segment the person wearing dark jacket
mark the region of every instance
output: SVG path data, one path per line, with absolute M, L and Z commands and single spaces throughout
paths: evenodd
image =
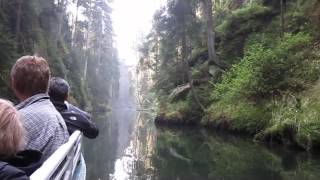
M 69 96 L 70 87 L 68 83 L 68 82 L 61 78 L 57 77 L 53 77 L 50 79 L 49 86 L 49 93 L 50 99 L 54 105 L 55 107 L 60 113 L 64 119 L 66 123 L 68 131 L 70 135 L 76 130 L 80 130 L 84 135 L 85 136 L 89 138 L 95 138 L 98 136 L 99 132 L 98 128 L 96 126 L 91 120 L 91 115 L 88 113 L 71 104 L 67 102 L 67 100 Z
M 11 165 L 18 168 L 18 169 L 22 170 L 29 176 L 39 168 L 42 164 L 43 163 L 42 154 L 40 151 L 34 150 L 24 150 L 17 153 L 17 154 L 11 157 L 0 159 L 5 162 L 6 162 Z
M 0 161 L 0 179 L 3 180 L 29 180 L 29 178 L 25 173 L 25 172 L 13 166 L 12 166 L 5 162 Z
M 36 150 L 22 150 L 25 148 L 24 133 L 24 129 L 21 121 L 20 120 L 20 115 L 11 102 L 1 99 L 0 100 L 0 162 L 0 180 L 13 179 L 20 180 L 29 179 L 28 177 L 37 169 L 42 165 L 42 153 Z

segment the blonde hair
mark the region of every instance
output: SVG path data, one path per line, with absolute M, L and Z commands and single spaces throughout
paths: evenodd
M 0 99 L 0 156 L 3 157 L 8 157 L 14 155 L 19 151 L 23 149 L 24 143 L 24 130 L 21 120 L 20 122 L 20 117 L 19 113 L 13 105 L 12 103 L 6 100 Z

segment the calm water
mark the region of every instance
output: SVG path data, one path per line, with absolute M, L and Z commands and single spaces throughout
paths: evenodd
M 294 179 L 298 180 L 309 179 L 319 179 L 320 175 L 320 160 L 318 156 L 302 152 L 298 152 L 278 147 L 269 148 L 263 145 L 255 144 L 248 139 L 244 138 L 238 138 L 234 136 L 221 133 L 214 133 L 204 129 L 198 129 L 184 128 L 180 129 L 164 128 L 155 128 L 152 123 L 151 119 L 147 120 L 148 115 L 140 115 L 139 119 L 135 120 L 136 126 L 130 130 L 132 133 L 124 132 L 126 134 L 131 134 L 130 139 L 120 138 L 126 142 L 118 143 L 119 138 L 112 138 L 120 134 L 115 130 L 114 134 L 108 134 L 104 137 L 100 136 L 96 141 L 87 142 L 85 149 L 85 156 L 87 160 L 88 170 L 88 179 L 115 179 L 119 180 L 126 179 L 161 179 L 165 180 L 218 179 L 224 180 L 233 179 L 253 180 L 286 179 Z
M 110 115 L 95 114 L 95 120 L 100 129 L 100 134 L 98 138 L 94 140 L 89 140 L 85 139 L 84 148 L 84 154 L 87 165 L 87 180 L 110 179 L 120 180 L 131 179 L 188 180 L 194 179 L 201 180 L 213 179 L 222 180 L 279 180 L 277 179 L 289 180 L 320 179 L 320 159 L 318 155 L 312 154 L 305 152 L 300 152 L 278 147 L 269 147 L 262 145 L 252 143 L 251 139 L 243 138 L 221 133 L 215 133 L 205 129 L 179 128 L 156 128 L 153 123 L 152 116 L 148 113 L 137 113 L 132 96 L 130 92 L 130 76 L 126 67 L 122 67 L 121 74 L 119 96 Z

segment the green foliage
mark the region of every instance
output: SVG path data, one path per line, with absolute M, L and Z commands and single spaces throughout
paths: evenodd
M 0 13 L 0 54 L 1 68 L 0 89 L 1 95 L 12 100 L 13 98 L 9 85 L 9 72 L 16 59 L 20 56 L 28 54 L 41 56 L 48 60 L 51 70 L 53 76 L 59 76 L 67 79 L 71 86 L 74 103 L 78 103 L 83 108 L 88 108 L 91 110 L 108 111 L 109 105 L 111 84 L 116 84 L 119 78 L 117 53 L 113 46 L 112 27 L 110 18 L 111 10 L 108 2 L 100 0 L 94 0 L 90 1 L 90 7 L 86 1 L 76 1 L 68 2 L 64 0 L 60 1 L 49 1 L 33 0 L 27 1 L 14 0 L 1 2 Z M 77 22 L 70 22 L 69 14 L 67 6 L 71 3 L 84 11 L 79 11 L 76 16 L 84 16 L 81 21 L 76 18 Z M 85 73 L 88 77 L 83 77 Z
M 272 107 L 272 117 L 270 121 L 269 126 L 262 134 L 257 136 L 259 140 L 260 138 L 268 139 L 274 139 L 274 141 L 280 141 L 284 143 L 294 144 L 306 149 L 316 148 L 320 148 L 320 140 L 319 142 L 320 134 L 320 115 L 319 111 L 320 105 L 319 96 L 318 96 L 320 84 L 318 81 L 315 86 L 309 90 L 301 94 L 296 96 L 291 94 L 284 96 L 280 99 L 273 100 L 271 105 Z
M 164 114 L 165 115 L 165 119 L 172 122 L 173 123 L 181 123 L 186 122 L 188 117 L 187 118 L 187 113 L 189 109 L 189 107 L 187 101 L 177 101 L 179 102 L 170 103 L 166 103 L 162 105 L 161 110 Z M 160 114 L 162 113 L 157 113 Z
M 207 117 L 202 120 L 202 123 L 208 125 L 216 127 L 233 131 L 244 132 L 251 134 L 255 134 L 263 129 L 267 126 L 268 122 L 271 117 L 270 113 L 268 113 L 267 109 L 260 105 L 244 100 L 239 99 L 233 103 L 219 102 L 212 104 L 207 111 Z M 206 120 L 210 120 L 207 123 Z
M 156 114 L 163 114 L 164 116 L 163 118 L 171 123 L 195 124 L 199 123 L 204 112 L 203 112 L 196 99 L 195 98 L 194 94 L 196 94 L 198 99 L 203 105 L 207 106 L 210 102 L 207 97 L 208 97 L 210 91 L 208 86 L 200 86 L 196 88 L 195 87 L 192 94 L 191 90 L 187 95 L 185 99 L 175 102 L 169 102 L 167 96 L 161 96 L 161 98 L 157 98 L 160 100 L 159 105 L 160 108 L 158 113 Z
M 231 130 L 248 132 L 253 135 L 257 134 L 256 139 L 262 138 L 267 139 L 271 137 L 282 142 L 288 142 L 307 148 L 318 141 L 318 122 L 316 110 L 319 106 L 314 103 L 308 104 L 308 96 L 301 95 L 309 90 L 319 78 L 320 72 L 319 33 L 320 3 L 316 0 L 303 0 L 285 1 L 284 8 L 284 27 L 281 26 L 280 1 L 274 0 L 235 1 L 223 1 L 215 2 L 214 20 L 215 24 L 217 57 L 226 66 L 218 71 L 222 74 L 214 77 L 215 67 L 209 63 L 205 37 L 206 37 L 205 20 L 196 10 L 200 10 L 195 2 L 190 0 L 188 6 L 183 6 L 182 1 L 169 1 L 167 5 L 154 16 L 154 27 L 141 49 L 143 54 L 141 63 L 153 69 L 156 93 L 159 97 L 160 112 L 170 119 L 177 119 L 183 123 L 190 120 L 199 123 L 202 118 L 201 124 Z M 195 85 L 193 91 L 177 102 L 171 103 L 165 98 L 178 86 L 186 83 L 186 75 L 190 76 Z M 183 57 L 183 39 L 188 42 L 188 55 Z M 181 13 L 185 7 L 192 7 L 183 19 Z M 297 103 L 287 98 L 288 94 L 298 97 Z M 206 109 L 204 114 L 199 106 L 198 99 Z M 182 63 L 185 58 L 191 68 L 187 68 Z M 189 24 L 184 26 L 184 18 L 188 18 Z M 285 31 L 282 38 L 282 27 Z M 186 69 L 190 71 L 186 73 Z
M 204 73 L 201 71 L 197 69 L 193 69 L 191 73 L 192 79 L 199 79 L 204 76 Z
M 249 35 L 260 30 L 264 27 L 266 27 L 271 20 L 273 16 L 272 12 L 270 8 L 255 4 L 254 4 L 237 10 L 233 12 L 228 16 L 225 19 L 220 25 L 216 27 L 217 36 L 220 40 L 218 49 L 219 57 L 226 62 L 230 63 L 234 63 L 238 58 L 243 56 L 243 48 L 246 40 Z
M 296 31 L 294 32 L 303 31 L 307 31 L 311 33 L 314 37 L 318 39 L 320 37 L 319 35 L 320 25 L 319 27 L 320 21 L 319 17 L 320 13 L 320 2 L 317 0 L 297 0 L 297 2 L 296 3 L 292 3 L 289 7 L 290 8 L 287 16 L 288 22 L 287 28 L 291 31 Z
M 8 31 L 6 19 L 7 17 L 4 16 L 4 14 L 0 13 L 0 96 L 3 97 L 9 97 L 12 99 L 14 97 L 10 87 L 10 68 L 13 64 L 12 58 L 13 59 L 17 58 L 16 43 L 13 34 Z
M 223 75 L 221 82 L 215 85 L 215 88 L 211 95 L 214 102 L 208 110 L 209 124 L 216 124 L 227 123 L 229 129 L 249 132 L 254 134 L 267 127 L 270 119 L 274 117 L 270 112 L 270 107 L 264 105 L 271 97 L 281 94 L 286 91 L 299 92 L 304 89 L 318 77 L 319 73 L 319 66 L 313 66 L 319 60 L 310 52 L 305 48 L 310 45 L 311 39 L 309 34 L 299 33 L 295 35 L 287 34 L 284 38 L 275 40 L 271 37 L 267 35 L 253 35 L 247 44 L 246 52 L 244 58 L 237 64 L 233 65 L 231 69 Z
M 267 95 L 278 94 L 289 89 L 298 91 L 307 82 L 315 80 L 309 76 L 305 76 L 303 67 L 308 66 L 309 58 L 313 58 L 305 48 L 311 43 L 311 38 L 308 34 L 300 33 L 299 34 L 293 35 L 288 34 L 282 39 L 274 40 L 274 45 L 270 45 L 271 39 L 263 35 L 261 37 L 260 35 L 261 41 L 257 43 L 256 37 L 253 44 L 248 43 L 248 47 L 244 57 L 240 63 L 233 65 L 229 72 L 224 74 L 222 82 L 217 84 L 212 95 L 212 100 L 221 100 L 230 102 L 238 98 L 255 98 Z M 317 66 L 313 70 L 309 71 L 311 75 L 317 71 Z

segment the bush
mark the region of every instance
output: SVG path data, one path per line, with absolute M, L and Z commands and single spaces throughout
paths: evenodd
M 269 44 L 270 40 L 267 36 L 261 36 L 261 42 L 250 44 L 251 41 L 248 41 L 249 46 L 246 50 L 245 56 L 240 63 L 234 65 L 228 72 L 223 75 L 222 82 L 217 84 L 211 96 L 213 100 L 233 101 L 239 98 L 247 98 L 249 99 L 269 95 L 279 94 L 281 91 L 292 90 L 301 90 L 295 88 L 303 86 L 306 82 L 314 80 L 310 75 L 317 72 L 317 67 L 308 70 L 309 72 L 304 71 L 306 67 L 310 68 L 309 63 L 311 55 L 305 48 L 307 46 L 311 44 L 311 39 L 309 35 L 301 33 L 294 35 L 287 34 L 283 39 L 279 39 L 275 41 L 273 46 Z
M 246 131 L 252 133 L 256 133 L 266 128 L 270 119 L 275 115 L 270 112 L 271 106 L 266 104 L 274 97 L 280 96 L 286 92 L 301 92 L 319 76 L 319 66 L 314 66 L 318 61 L 316 57 L 310 49 L 305 48 L 312 43 L 309 34 L 299 33 L 294 35 L 287 33 L 283 39 L 275 39 L 271 36 L 267 35 L 253 35 L 247 43 L 246 52 L 244 58 L 237 64 L 233 65 L 231 69 L 222 76 L 222 81 L 215 85 L 214 89 L 211 94 L 211 98 L 213 103 L 208 110 L 208 116 L 210 123 L 217 124 L 228 122 L 228 128 L 233 130 Z M 290 121 L 285 126 L 292 124 Z M 290 112 L 287 108 L 285 112 Z
M 208 115 L 209 122 L 205 122 L 206 119 L 203 119 L 202 123 L 209 123 L 208 125 L 220 128 L 229 130 L 242 132 L 246 132 L 250 134 L 255 134 L 259 132 L 265 128 L 268 122 L 271 117 L 267 110 L 262 106 L 260 106 L 254 103 L 243 100 L 243 101 L 239 100 L 239 101 L 233 103 L 219 102 L 212 104 L 208 110 Z
M 270 9 L 266 7 L 254 4 L 235 11 L 230 14 L 220 25 L 216 27 L 217 37 L 220 41 L 218 49 L 218 53 L 220 58 L 225 62 L 234 63 L 238 58 L 242 58 L 243 54 L 243 48 L 246 40 L 248 36 L 252 33 L 257 32 L 267 26 L 272 19 L 273 15 Z
M 158 97 L 159 103 L 159 109 L 157 113 L 158 119 L 157 117 L 157 121 L 161 123 L 162 122 L 176 124 L 174 123 L 191 124 L 197 124 L 201 121 L 201 117 L 205 114 L 204 113 L 194 96 L 194 94 L 196 94 L 198 99 L 201 103 L 202 105 L 207 107 L 208 106 L 210 102 L 208 98 L 209 94 L 210 90 L 209 92 L 210 87 L 207 85 L 203 85 L 195 87 L 194 86 L 193 93 L 189 92 L 184 99 L 181 99 L 178 101 L 173 102 L 168 100 L 168 96 L 164 95 L 160 97 Z
M 289 94 L 279 99 L 272 101 L 272 118 L 270 121 L 269 126 L 262 134 L 257 136 L 259 139 L 270 140 L 270 139 L 277 140 L 283 143 L 297 145 L 305 149 L 309 149 L 315 147 L 320 147 L 320 114 L 319 110 L 320 106 L 318 94 L 319 92 L 320 83 L 318 82 L 316 86 L 305 92 L 301 95 L 297 95 Z
M 15 61 L 18 56 L 17 52 L 16 51 L 16 43 L 13 34 L 12 34 L 5 28 L 3 20 L 2 14 L 0 14 L 0 64 L 0 95 L 1 97 L 10 98 L 12 101 L 14 98 L 14 96 L 10 86 L 10 70 Z

